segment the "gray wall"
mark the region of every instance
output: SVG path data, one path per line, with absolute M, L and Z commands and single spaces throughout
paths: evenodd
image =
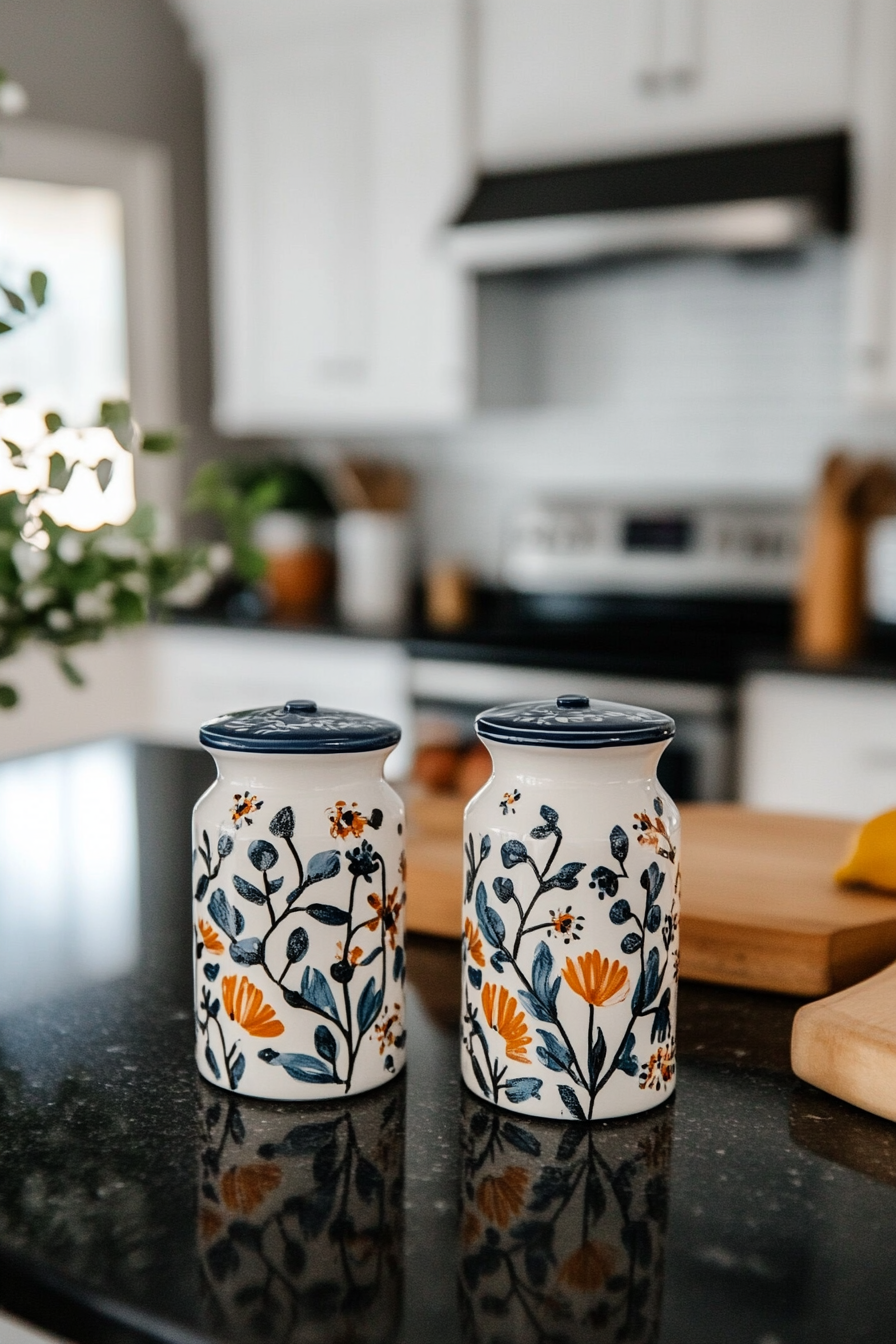
M 177 306 L 181 416 L 190 433 L 184 464 L 186 477 L 197 461 L 227 446 L 217 439 L 209 424 L 210 372 L 208 279 L 202 76 L 188 48 L 185 30 L 164 0 L 0 0 L 0 67 L 26 88 L 30 101 L 28 116 L 35 120 L 156 140 L 168 146 L 172 155 L 175 195 Z

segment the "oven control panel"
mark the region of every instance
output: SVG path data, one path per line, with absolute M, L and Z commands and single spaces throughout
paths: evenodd
M 669 507 L 646 507 L 638 503 L 558 500 L 536 501 L 516 514 L 507 525 L 503 555 L 503 579 L 510 587 L 522 592 L 709 594 L 790 595 L 796 583 L 802 528 L 802 512 L 796 505 L 777 501 L 721 501 Z

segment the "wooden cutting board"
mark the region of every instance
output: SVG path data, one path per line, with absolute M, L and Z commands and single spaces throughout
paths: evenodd
M 867 977 L 896 959 L 896 898 L 838 888 L 830 875 L 843 859 L 855 829 L 854 823 L 755 812 L 738 805 L 682 806 L 682 868 L 681 975 L 689 979 L 815 997 L 832 993 Z M 449 937 L 459 937 L 461 922 L 463 800 L 422 795 L 409 798 L 408 873 L 408 927 L 415 931 Z

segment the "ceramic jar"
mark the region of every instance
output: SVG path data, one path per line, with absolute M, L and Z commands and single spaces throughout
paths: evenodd
M 195 806 L 193 824 L 196 1057 L 201 1076 L 226 1089 L 260 1097 L 291 1100 L 323 1099 L 368 1091 L 392 1078 L 404 1065 L 404 864 L 402 803 L 383 777 L 383 763 L 400 738 L 400 728 L 389 721 L 294 700 L 282 706 L 237 712 L 203 724 L 198 737 L 217 762 L 218 778 Z
M 493 774 L 465 811 L 465 883 L 463 913 L 463 1078 L 472 1092 L 507 1110 L 561 1119 L 595 1120 L 641 1113 L 663 1102 L 674 1090 L 679 906 L 679 815 L 656 777 L 658 760 L 674 733 L 674 723 L 666 714 L 567 694 L 555 700 L 515 704 L 489 710 L 478 716 L 475 729 L 493 757 Z

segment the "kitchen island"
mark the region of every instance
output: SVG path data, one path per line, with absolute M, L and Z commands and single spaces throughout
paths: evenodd
M 798 1000 L 684 983 L 681 988 L 676 1099 L 639 1118 L 588 1127 L 515 1117 L 478 1102 L 459 1084 L 459 947 L 450 941 L 410 940 L 407 1075 L 352 1102 L 294 1105 L 262 1102 L 206 1086 L 192 1060 L 189 811 L 213 773 L 205 753 L 118 740 L 0 765 L 0 1306 L 71 1340 L 88 1343 L 308 1341 L 453 1341 L 660 1340 L 664 1344 L 831 1344 L 896 1338 L 896 1294 L 891 1245 L 896 1216 L 896 1128 L 798 1082 L 789 1070 L 789 1034 Z

